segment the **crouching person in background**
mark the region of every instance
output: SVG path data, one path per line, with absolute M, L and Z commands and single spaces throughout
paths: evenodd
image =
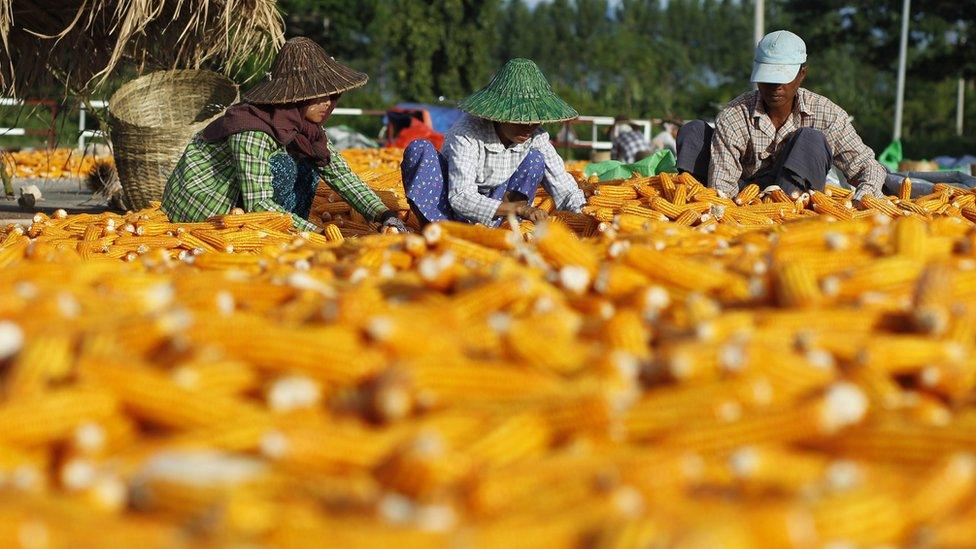
M 851 124 L 849 114 L 828 99 L 801 87 L 807 74 L 805 42 L 798 36 L 788 31 L 776 31 L 765 36 L 757 46 L 751 80 L 758 85 L 758 90 L 747 92 L 730 102 L 717 117 L 715 130 L 699 119 L 683 125 L 677 136 L 677 166 L 680 172 L 690 172 L 702 182 L 729 197 L 736 196 L 742 184 L 755 183 L 762 188 L 777 186 L 793 198 L 809 190 L 824 191 L 830 166 L 836 166 L 856 189 L 855 202 L 866 196 L 881 196 L 886 170 L 876 161 L 872 150 L 864 144 Z
M 575 119 L 579 114 L 554 93 L 538 67 L 529 59 L 512 59 L 494 76 L 488 86 L 468 97 L 458 107 L 466 113 L 447 133 L 441 153 L 427 140 L 415 140 L 406 148 L 401 166 L 406 197 L 421 224 L 447 220 L 463 221 L 497 227 L 511 214 L 533 221 L 545 220 L 545 212 L 530 205 L 540 184 L 552 197 L 558 209 L 579 212 L 585 202 L 584 195 L 550 142 L 548 133 L 541 128 L 541 124 Z

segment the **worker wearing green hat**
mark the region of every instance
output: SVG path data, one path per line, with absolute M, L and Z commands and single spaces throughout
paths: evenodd
M 512 59 L 494 75 L 489 84 L 461 102 L 458 108 L 466 113 L 447 132 L 442 149 L 439 153 L 429 141 L 419 140 L 410 143 L 406 149 L 401 167 L 405 192 L 412 209 L 422 224 L 445 220 L 457 220 L 497 227 L 510 214 L 535 221 L 544 220 L 546 213 L 530 205 L 540 184 L 552 197 L 558 209 L 578 212 L 585 203 L 584 195 L 556 152 L 541 124 L 571 120 L 578 117 L 578 112 L 556 95 L 535 63 L 526 59 Z

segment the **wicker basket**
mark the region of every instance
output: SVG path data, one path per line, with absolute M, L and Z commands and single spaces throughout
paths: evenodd
M 126 83 L 113 94 L 109 102 L 109 121 L 115 161 L 128 208 L 139 209 L 148 207 L 152 201 L 161 200 L 165 184 L 191 138 L 238 99 L 237 86 L 227 77 L 210 71 L 198 70 L 177 70 L 152 73 Z

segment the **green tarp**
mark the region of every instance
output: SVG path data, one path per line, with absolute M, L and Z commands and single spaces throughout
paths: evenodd
M 663 149 L 633 164 L 624 164 L 618 161 L 612 160 L 588 164 L 583 173 L 587 178 L 593 175 L 597 175 L 600 181 L 606 181 L 618 179 L 629 179 L 634 173 L 645 177 L 655 175 L 664 172 L 674 172 L 676 164 L 674 155 L 669 149 Z
M 877 160 L 891 171 L 895 173 L 898 169 L 899 164 L 903 159 L 903 155 L 902 146 L 900 140 L 893 140 L 889 146 L 880 153 Z

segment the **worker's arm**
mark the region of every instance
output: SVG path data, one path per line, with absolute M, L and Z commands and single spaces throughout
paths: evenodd
M 466 136 L 454 134 L 445 140 L 442 151 L 448 162 L 448 200 L 455 213 L 468 220 L 489 226 L 496 215 L 505 216 L 508 212 L 504 209 L 498 211 L 503 202 L 483 195 L 478 192 L 477 179 L 477 169 L 484 161 L 484 146 L 479 142 Z
M 585 203 L 585 196 L 572 175 L 567 172 L 563 159 L 557 153 L 550 140 L 548 132 L 542 132 L 533 138 L 533 145 L 542 153 L 545 163 L 545 176 L 542 182 L 543 187 L 552 197 L 558 210 L 580 212 Z M 530 204 L 533 197 L 529 197 Z
M 278 148 L 275 140 L 263 132 L 249 131 L 234 134 L 228 137 L 228 145 L 236 163 L 238 180 L 240 184 L 242 200 L 245 212 L 276 211 L 287 213 L 274 199 L 273 178 L 269 161 L 271 156 Z M 295 214 L 291 214 L 296 229 L 304 231 L 317 231 L 318 227 Z
M 884 167 L 876 161 L 873 151 L 864 144 L 851 123 L 851 118 L 844 110 L 837 107 L 838 112 L 834 123 L 829 125 L 827 129 L 827 138 L 833 154 L 833 162 L 852 185 L 857 186 L 854 198 L 857 202 L 865 196 L 882 196 L 885 179 L 887 173 Z
M 711 154 L 708 172 L 708 185 L 714 188 L 723 195 L 730 198 L 736 196 L 739 190 L 739 185 L 743 172 L 741 161 L 746 148 L 743 138 L 734 131 L 731 117 L 740 114 L 732 110 L 726 110 L 719 114 L 711 144 Z
M 329 143 L 329 148 L 331 159 L 329 164 L 318 170 L 325 182 L 332 188 L 347 202 L 368 220 L 381 221 L 389 217 L 388 210 L 376 193 L 365 184 L 350 168 L 348 164 L 339 152 Z

